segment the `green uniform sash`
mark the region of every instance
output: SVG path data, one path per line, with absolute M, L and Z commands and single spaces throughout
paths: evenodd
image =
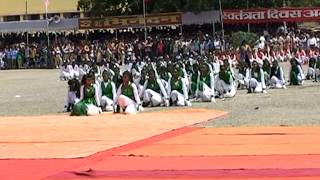
M 202 90 L 203 90 L 203 85 L 205 84 L 209 87 L 211 87 L 211 79 L 210 74 L 205 75 L 207 76 L 201 76 L 200 79 L 199 89 Z
M 294 67 L 293 65 L 290 73 L 290 83 L 293 85 L 299 85 L 298 74 L 299 74 L 299 70 L 298 65 L 294 65 Z
M 95 89 L 93 85 L 87 87 L 84 87 L 83 91 L 84 95 L 83 99 L 79 102 L 75 104 L 71 113 L 72 116 L 83 116 L 87 115 L 87 105 L 92 104 L 97 106 L 97 104 L 95 98 Z
M 171 82 L 171 90 L 175 90 L 181 93 L 182 95 L 183 93 L 183 83 L 181 78 L 180 78 L 176 80 L 172 79 Z
M 194 93 L 195 93 L 198 87 L 198 75 L 200 74 L 196 73 L 193 73 L 191 77 L 191 92 Z
M 122 91 L 122 95 L 124 95 L 128 97 L 133 100 L 135 100 L 134 93 L 132 86 L 132 84 L 130 84 L 126 87 L 122 86 L 121 91 Z
M 111 82 L 105 83 L 104 82 L 101 84 L 102 92 L 102 96 L 105 96 L 111 99 L 113 99 L 113 91 L 112 84 Z
M 168 82 L 169 78 L 170 78 L 169 73 L 165 72 L 161 77 L 162 79 Z
M 259 82 L 261 82 L 261 75 L 260 68 L 258 72 L 253 70 L 251 72 L 251 77 L 254 78 Z
M 279 65 L 278 67 L 274 68 L 273 66 L 271 69 L 271 77 L 274 76 L 275 76 L 279 79 L 281 79 L 281 73 Z
M 219 78 L 225 82 L 226 83 L 230 85 L 231 83 L 232 76 L 232 72 L 230 70 L 226 70 L 224 71 L 220 71 L 219 76 Z
M 148 80 L 147 89 L 150 89 L 156 92 L 160 93 L 161 91 L 160 87 L 157 81 L 155 80 Z

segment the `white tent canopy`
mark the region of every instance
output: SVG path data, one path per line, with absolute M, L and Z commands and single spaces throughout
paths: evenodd
M 0 22 L 0 33 L 22 33 L 27 32 L 32 33 L 37 32 L 41 32 L 49 30 L 50 32 L 57 31 L 75 30 L 79 30 L 79 20 L 78 18 L 75 18 L 71 19 L 61 19 L 58 23 L 54 22 L 50 22 L 49 27 L 49 29 L 47 29 L 47 21 L 45 20 L 35 20 L 16 22 Z M 220 21 L 220 15 L 219 11 L 202 11 L 204 12 L 195 13 L 191 12 L 185 13 L 182 14 L 182 24 L 185 25 L 195 25 L 212 24 L 212 22 L 219 23 Z
M 185 25 L 199 25 L 208 24 L 212 24 L 212 22 L 219 23 L 220 21 L 220 12 L 218 11 L 201 11 L 203 12 L 195 13 L 191 12 L 185 13 L 182 14 L 182 24 Z
M 45 31 L 47 30 L 47 21 L 45 20 L 31 20 L 31 21 L 11 22 L 1 22 L 0 25 L 0 33 L 18 33 L 29 32 L 29 33 Z M 61 19 L 59 23 L 51 22 L 49 24 L 49 31 L 50 31 L 73 30 L 78 29 L 78 20 L 79 19 L 76 18 L 72 19 Z

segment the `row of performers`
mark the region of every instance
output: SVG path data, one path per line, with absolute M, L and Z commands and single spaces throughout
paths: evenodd
M 239 73 L 235 73 L 228 60 L 221 62 L 199 62 L 191 64 L 177 63 L 175 65 L 163 63 L 137 64 L 132 65 L 129 70 L 121 73 L 119 67 L 111 65 L 101 71 L 94 67 L 86 74 L 82 78 L 81 82 L 74 78 L 68 81 L 69 87 L 67 102 L 65 107 L 65 111 L 70 111 L 72 115 L 76 116 L 87 115 L 96 115 L 104 111 L 113 111 L 117 113 L 122 112 L 129 114 L 134 114 L 144 109 L 144 107 L 169 106 L 192 106 L 192 100 L 206 102 L 215 102 L 215 98 L 233 98 L 236 94 L 237 86 L 248 89 L 248 93 L 266 93 L 267 87 L 276 88 L 286 88 L 284 74 L 282 67 L 275 60 L 269 65 L 270 69 L 266 68 L 266 65 L 261 66 L 258 62 L 254 61 L 244 68 L 239 68 Z M 293 85 L 302 85 L 304 78 L 301 66 L 296 59 L 291 59 L 290 83 Z

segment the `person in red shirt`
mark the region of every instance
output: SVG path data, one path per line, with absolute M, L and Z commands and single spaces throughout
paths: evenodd
M 160 40 L 157 46 L 157 55 L 159 56 L 163 56 L 164 54 L 165 49 L 165 45 L 162 40 Z

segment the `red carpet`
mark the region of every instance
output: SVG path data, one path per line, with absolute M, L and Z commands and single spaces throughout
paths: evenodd
M 311 153 L 320 152 L 318 145 L 320 128 L 284 128 L 243 128 L 203 129 L 195 129 L 189 132 L 173 137 L 161 140 L 145 146 L 117 153 L 116 155 L 106 158 L 102 158 L 97 162 L 87 164 L 78 168 L 56 174 L 47 179 L 84 179 L 88 178 L 109 179 L 139 179 L 156 178 L 173 179 L 177 178 L 188 179 L 221 179 L 258 179 L 263 177 L 267 179 L 312 179 L 320 178 L 320 153 L 311 155 Z M 297 148 L 292 148 L 295 144 Z
M 225 179 L 229 180 L 242 179 L 256 180 L 260 179 L 281 180 L 320 180 L 320 128 L 316 127 L 294 128 L 285 127 L 267 128 L 197 128 L 183 127 L 175 130 L 121 146 L 97 153 L 85 158 L 71 159 L 42 159 L 0 160 L 0 179 L 8 180 L 49 179 L 53 180 L 73 179 L 103 179 L 107 180 L 130 179 L 140 180 L 157 179 L 184 179 L 188 180 L 201 179 Z M 138 130 L 131 129 L 130 133 Z M 161 129 L 159 125 L 156 125 L 157 129 Z M 20 148 L 19 153 L 24 150 Z

